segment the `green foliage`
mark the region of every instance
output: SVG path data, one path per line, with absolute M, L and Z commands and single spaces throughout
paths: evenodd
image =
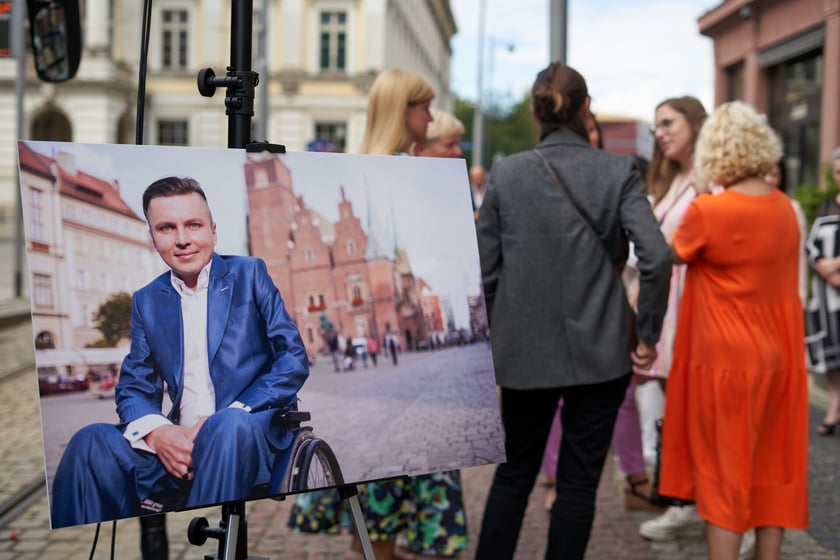
M 129 338 L 131 317 L 131 295 L 123 292 L 119 292 L 112 295 L 98 307 L 93 316 L 98 330 L 103 334 L 103 339 L 91 345 L 98 347 L 115 347 L 121 338 Z
M 837 196 L 839 191 L 838 186 L 834 180 L 831 168 L 830 166 L 824 166 L 823 171 L 824 181 L 827 188 L 823 189 L 816 185 L 801 185 L 794 190 L 793 196 L 798 201 L 802 208 L 805 215 L 808 229 L 810 229 L 819 207 L 824 201 L 833 197 Z
M 494 159 L 501 156 L 533 148 L 537 142 L 538 132 L 536 124 L 530 112 L 530 94 L 525 94 L 520 101 L 511 107 L 504 107 L 500 105 L 489 106 L 483 110 L 485 135 L 484 148 L 484 160 L 482 164 L 489 169 Z M 472 132 L 474 109 L 473 103 L 456 97 L 454 111 L 456 117 L 464 124 L 466 129 L 464 138 L 470 141 L 473 137 Z M 471 152 L 464 152 L 470 166 L 474 163 Z

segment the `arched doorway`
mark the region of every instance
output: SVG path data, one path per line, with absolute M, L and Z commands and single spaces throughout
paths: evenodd
M 121 144 L 132 144 L 135 142 L 136 134 L 134 123 L 134 119 L 130 113 L 126 111 L 120 118 L 117 124 L 116 139 L 116 143 Z
M 68 142 L 72 142 L 72 128 L 70 123 L 66 116 L 55 107 L 48 107 L 44 109 L 32 119 L 30 130 L 30 135 L 31 139 L 36 140 L 61 141 Z
M 35 349 L 54 349 L 55 346 L 54 338 L 51 332 L 46 331 L 42 331 L 36 336 L 35 341 Z

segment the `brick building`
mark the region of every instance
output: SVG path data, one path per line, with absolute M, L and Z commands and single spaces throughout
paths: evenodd
M 280 290 L 289 311 L 296 321 L 309 353 L 316 354 L 323 352 L 325 330 L 332 328 L 349 339 L 361 336 L 375 336 L 380 342 L 388 333 L 397 335 L 401 348 L 411 350 L 428 337 L 423 311 L 423 288 L 426 284 L 414 276 L 406 253 L 395 241 L 372 230 L 369 223 L 366 231 L 341 186 L 336 194 L 340 218 L 333 223 L 308 206 L 303 196 L 295 193 L 290 171 L 277 156 L 250 154 L 244 168 L 249 211 L 248 226 L 250 253 L 264 260 L 275 283 Z
M 820 165 L 827 161 L 832 150 L 840 144 L 840 33 L 840 0 L 725 0 L 699 18 L 699 31 L 713 40 L 715 64 L 715 104 L 738 99 L 746 101 L 768 115 L 770 123 L 780 135 L 783 141 L 788 189 L 804 184 L 817 184 L 821 179 Z

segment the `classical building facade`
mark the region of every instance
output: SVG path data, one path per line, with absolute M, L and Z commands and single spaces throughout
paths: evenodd
M 103 338 L 94 323 L 93 315 L 99 306 L 116 292 L 132 293 L 165 267 L 152 246 L 145 220 L 137 216 L 120 197 L 119 184 L 92 175 L 77 167 L 73 157 L 64 151 L 51 155 L 36 152 L 25 143 L 21 143 L 21 179 L 24 195 L 24 214 L 27 226 L 25 242 L 29 263 L 33 324 L 36 348 L 82 348 Z
M 349 339 L 370 335 L 381 341 L 388 334 L 396 336 L 402 350 L 418 349 L 418 342 L 428 340 L 431 327 L 437 330 L 441 325 L 440 321 L 428 323 L 434 312 L 439 320 L 441 308 L 430 305 L 435 296 L 428 284 L 414 276 L 406 252 L 397 244 L 395 236 L 380 236 L 369 224 L 364 228 L 342 186 L 336 188 L 337 221 L 331 222 L 307 205 L 305 198 L 295 192 L 290 172 L 278 156 L 250 154 L 244 170 L 249 211 L 248 230 L 251 254 L 265 260 L 271 276 L 283 296 L 287 308 L 295 320 L 309 352 L 314 355 L 323 352 L 327 332 L 333 330 Z
M 304 150 L 315 142 L 338 151 L 357 152 L 363 139 L 368 88 L 379 71 L 395 66 L 425 75 L 438 93 L 434 106 L 450 109 L 450 39 L 457 30 L 448 0 L 254 0 L 253 69 L 260 73 L 254 138 L 284 145 L 290 150 Z M 134 143 L 143 2 L 136 0 L 84 0 L 82 4 L 84 50 L 78 74 L 73 80 L 60 84 L 48 84 L 37 81 L 30 52 L 26 57 L 24 139 L 69 141 L 87 143 Z M 200 97 L 195 81 L 200 68 L 209 67 L 222 76 L 230 62 L 231 0 L 156 0 L 152 6 L 143 143 L 222 147 L 228 142 L 223 89 L 212 98 Z M 16 131 L 12 125 L 0 127 L 0 237 L 11 238 L 14 227 L 17 155 L 14 150 Z M 0 115 L 5 123 L 15 123 L 16 62 L 11 58 L 0 58 Z M 266 91 L 266 111 L 260 112 L 260 92 Z M 262 35 L 267 46 L 260 48 Z
M 801 184 L 818 184 L 821 180 L 820 165 L 827 161 L 832 150 L 840 144 L 840 6 L 840 0 L 725 0 L 699 18 L 699 31 L 713 40 L 715 63 L 715 104 L 737 99 L 744 100 L 768 115 L 771 124 L 782 137 L 788 190 Z

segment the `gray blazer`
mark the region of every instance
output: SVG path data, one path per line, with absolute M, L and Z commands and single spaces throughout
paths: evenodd
M 644 191 L 644 182 L 632 158 L 593 149 L 581 138 L 570 131 L 554 131 L 537 146 L 598 233 L 598 238 L 581 218 L 534 151 L 521 152 L 502 159 L 494 165 L 477 224 L 482 274 L 490 322 L 492 347 L 497 381 L 502 387 L 516 389 L 537 389 L 606 382 L 631 371 L 630 353 L 636 346 L 636 337 L 651 344 L 658 340 L 667 301 L 673 254 L 663 238 Z M 615 266 L 622 266 L 624 235 L 634 242 L 641 280 L 637 316 L 629 305 Z

